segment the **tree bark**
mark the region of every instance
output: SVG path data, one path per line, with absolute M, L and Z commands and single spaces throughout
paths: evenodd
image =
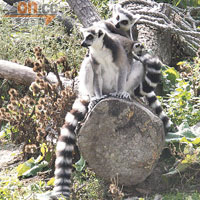
M 138 33 L 138 40 L 145 44 L 146 48 L 151 51 L 154 55 L 158 56 L 163 62 L 168 65 L 173 66 L 179 61 L 189 57 L 194 57 L 200 47 L 200 30 L 198 27 L 199 22 L 197 13 L 196 16 L 192 16 L 192 13 L 195 8 L 181 9 L 166 3 L 157 3 L 153 1 L 139 0 L 121 0 L 120 4 L 135 15 L 135 14 L 139 14 L 141 18 L 137 23 Z M 200 11 L 200 7 L 198 10 Z
M 164 144 L 164 130 L 162 121 L 147 108 L 135 101 L 131 102 L 125 100 L 114 98 L 109 98 L 103 100 L 95 106 L 93 110 L 89 113 L 78 134 L 78 143 L 81 153 L 88 163 L 91 168 L 95 171 L 96 175 L 109 182 L 115 177 L 119 184 L 126 186 L 135 185 L 144 181 L 152 172 L 161 154 Z
M 3 1 L 12 6 L 14 3 L 19 2 L 24 0 L 3 0 Z
M 15 63 L 9 61 L 1 60 L 0 61 L 0 78 L 2 78 L 15 81 L 17 83 L 23 84 L 26 85 L 30 85 L 34 80 L 35 82 L 36 74 L 35 72 L 33 72 L 32 68 L 28 67 Z
M 31 85 L 31 83 L 35 81 L 36 77 L 36 73 L 34 72 L 32 68 L 15 63 L 9 61 L 1 60 L 0 61 L 0 78 L 11 80 L 17 83 L 25 85 Z M 60 75 L 60 79 L 64 87 L 73 87 L 74 83 L 74 80 L 72 80 L 68 79 L 63 76 Z M 55 74 L 51 72 L 47 75 L 46 79 L 50 82 L 53 83 L 57 83 L 58 81 L 58 80 Z M 75 89 L 77 90 L 76 87 Z
M 74 12 L 77 16 L 81 23 L 84 27 L 88 27 L 92 25 L 92 23 L 97 21 L 101 20 L 101 18 L 98 13 L 96 9 L 92 3 L 88 0 L 69 0 L 67 1 L 69 5 Z

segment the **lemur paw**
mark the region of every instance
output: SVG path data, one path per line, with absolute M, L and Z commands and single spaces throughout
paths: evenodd
M 101 96 L 100 98 L 94 97 L 92 97 L 90 102 L 88 106 L 88 111 L 89 111 L 93 110 L 91 109 L 94 108 L 94 107 L 98 102 L 107 97 L 109 96 L 106 95 Z
M 96 100 L 91 100 L 88 106 L 88 111 L 90 112 L 94 107 L 100 100 L 101 99 L 94 99 Z
M 109 94 L 114 97 L 116 97 L 124 99 L 131 100 L 131 96 L 130 95 L 128 92 L 117 92 L 119 93 L 116 92 L 114 93 Z
M 127 92 L 122 92 L 118 93 L 118 96 L 121 98 L 128 99 L 126 100 L 131 100 L 131 97 L 129 93 Z

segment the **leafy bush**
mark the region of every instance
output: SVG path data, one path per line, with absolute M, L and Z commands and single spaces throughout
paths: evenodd
M 164 91 L 167 96 L 161 98 L 166 109 L 167 114 L 171 117 L 172 121 L 178 125 L 178 131 L 175 133 L 169 133 L 166 137 L 166 141 L 172 154 L 175 159 L 174 165 L 167 173 L 163 175 L 164 178 L 168 178 L 185 171 L 190 170 L 196 165 L 199 166 L 200 162 L 199 155 L 200 157 L 200 127 L 198 122 L 200 122 L 200 96 L 199 92 L 200 80 L 200 59 L 198 55 L 191 61 L 185 61 L 177 63 L 180 73 L 173 68 L 166 67 L 163 71 L 163 79 Z M 193 178 L 191 176 L 191 181 Z M 195 171 L 198 173 L 198 170 Z
M 173 167 L 167 173 L 162 176 L 167 177 L 178 174 L 185 171 L 189 168 L 190 168 L 195 164 L 200 165 L 200 124 L 199 124 L 195 126 L 191 127 L 185 122 L 178 127 L 178 132 L 174 133 L 169 133 L 166 137 L 166 142 L 168 143 L 171 150 L 172 155 L 176 158 L 176 161 Z
M 58 137 L 58 134 L 62 125 L 63 125 L 66 112 L 70 110 L 73 102 L 76 96 L 71 87 L 64 88 L 61 82 L 53 84 L 47 80 L 47 72 L 53 72 L 58 76 L 58 67 L 64 69 L 66 76 L 72 78 L 76 76 L 76 72 L 69 67 L 65 57 L 60 58 L 56 61 L 49 61 L 43 53 L 41 48 L 38 47 L 34 49 L 37 58 L 37 62 L 34 62 L 29 59 L 27 61 L 26 59 L 27 65 L 33 65 L 33 71 L 37 72 L 37 77 L 35 81 L 30 87 L 31 91 L 27 92 L 29 93 L 22 97 L 21 98 L 18 92 L 14 89 L 9 89 L 10 102 L 7 106 L 0 109 L 0 120 L 8 121 L 11 127 L 11 137 L 14 142 L 19 143 L 23 143 L 24 145 L 23 151 L 24 155 L 37 155 L 40 151 L 40 146 L 42 143 L 48 143 L 48 152 L 54 153 L 54 138 Z M 48 142 L 47 142 L 46 137 L 50 138 Z
M 68 63 L 72 66 L 78 68 L 80 64 L 85 53 L 85 49 L 80 47 L 80 35 L 75 28 L 69 36 L 65 31 L 65 27 L 59 22 L 55 20 L 47 26 L 39 21 L 32 25 L 20 24 L 13 19 L 3 17 L 5 14 L 0 6 L 0 18 L 1 22 L 0 31 L 1 32 L 0 37 L 1 44 L 0 59 L 12 61 L 16 61 L 21 64 L 23 64 L 27 58 L 34 59 L 34 47 L 38 46 L 43 49 L 43 53 L 45 54 L 47 58 L 54 59 L 54 60 L 67 55 Z
M 29 25 L 18 24 L 14 22 L 11 19 L 3 17 L 4 13 L 1 7 L 0 9 L 1 19 L 0 33 L 1 46 L 0 59 L 13 61 L 33 68 L 37 73 L 37 79 L 35 84 L 34 84 L 31 92 L 28 87 L 22 87 L 11 81 L 0 80 L 1 85 L 0 90 L 0 103 L 1 111 L 0 115 L 2 120 L 1 125 L 5 125 L 5 121 L 10 122 L 6 126 L 2 126 L 2 136 L 7 137 L 11 134 L 11 139 L 17 143 L 21 143 L 25 142 L 24 149 L 24 154 L 33 153 L 39 153 L 42 142 L 47 132 L 52 131 L 59 133 L 59 128 L 61 127 L 64 120 L 65 113 L 71 108 L 70 98 L 72 97 L 71 102 L 73 102 L 75 95 L 70 88 L 63 89 L 61 85 L 50 84 L 46 79 L 46 75 L 51 71 L 56 73 L 61 72 L 68 78 L 73 78 L 77 75 L 77 71 L 84 55 L 85 55 L 85 49 L 80 47 L 80 35 L 76 29 L 74 29 L 71 35 L 66 34 L 63 25 L 55 20 L 47 26 L 42 23 L 35 24 L 31 26 Z
M 180 125 L 183 121 L 187 122 L 190 126 L 195 124 L 200 121 L 200 99 L 199 95 L 200 79 L 200 58 L 196 56 L 192 62 L 186 61 L 177 63 L 180 67 L 180 73 L 175 70 L 174 68 L 170 68 L 166 67 L 163 71 L 163 80 L 164 92 L 168 95 L 160 98 L 162 100 L 163 104 L 166 108 L 167 113 L 175 124 Z
M 95 0 L 91 0 L 91 1 L 98 10 L 98 11 L 101 15 L 101 17 L 105 19 L 106 18 L 110 15 L 108 6 L 109 0 L 101 0 L 103 1 Z

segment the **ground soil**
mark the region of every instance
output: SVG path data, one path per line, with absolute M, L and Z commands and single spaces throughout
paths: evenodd
M 6 143 L 0 142 L 0 169 L 1 169 L 8 166 L 9 164 L 13 164 L 17 162 L 18 162 L 21 157 L 20 154 L 22 151 L 21 145 L 17 145 L 9 143 Z

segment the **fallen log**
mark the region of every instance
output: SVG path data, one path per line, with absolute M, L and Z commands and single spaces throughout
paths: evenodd
M 94 171 L 96 175 L 109 182 L 111 179 L 116 178 L 119 184 L 126 186 L 135 185 L 144 181 L 152 172 L 161 154 L 164 144 L 164 130 L 162 121 L 150 111 L 147 107 L 142 105 L 135 101 L 131 102 L 125 100 L 113 98 L 109 98 L 103 100 L 95 106 L 93 110 L 89 114 L 78 133 L 78 144 L 81 153 L 88 164 Z
M 16 63 L 10 62 L 11 61 L 0 60 L 0 78 L 9 79 L 7 80 L 12 80 L 17 83 L 20 83 L 26 85 L 30 85 L 34 80 L 35 82 L 36 74 L 35 72 L 33 72 L 32 68 L 21 65 Z
M 37 75 L 36 74 L 33 70 L 32 68 L 15 63 L 9 61 L 1 60 L 0 61 L 0 78 L 11 80 L 17 83 L 25 85 L 31 85 L 31 83 L 35 81 Z M 66 78 L 61 74 L 59 74 L 60 79 L 64 87 L 70 86 L 68 87 L 73 87 L 74 83 L 74 80 Z M 47 75 L 46 79 L 51 83 L 57 83 L 58 81 L 58 80 L 55 74 L 51 72 Z

